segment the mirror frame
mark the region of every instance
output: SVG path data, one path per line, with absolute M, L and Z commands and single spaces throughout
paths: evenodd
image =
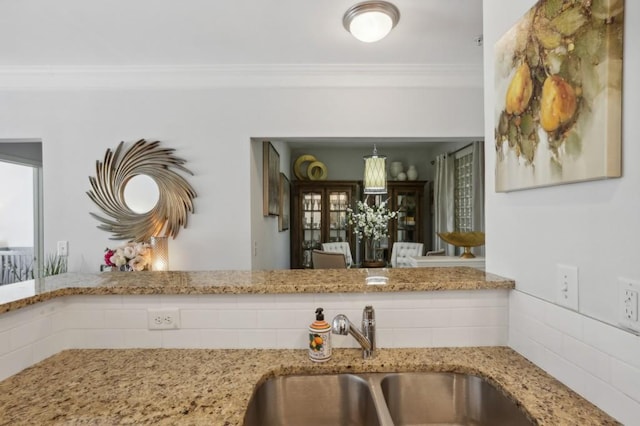
M 148 241 L 152 236 L 169 236 L 175 239 L 181 227 L 186 227 L 189 213 L 194 213 L 193 200 L 196 196 L 196 192 L 183 176 L 177 173 L 173 168 L 192 175 L 194 174 L 182 165 L 187 162 L 173 155 L 174 149 L 160 148 L 160 141 L 149 142 L 142 138 L 124 151 L 124 142 L 120 142 L 115 152 L 107 148 L 103 162 L 96 161 L 96 177 L 89 176 L 92 189 L 86 193 L 90 198 L 109 218 L 103 217 L 91 212 L 89 214 L 102 223 L 97 228 L 113 233 L 112 240 Z M 155 181 L 159 190 L 159 198 L 157 204 L 147 213 L 136 213 L 127 206 L 124 197 L 124 190 L 128 181 L 136 175 L 147 175 Z

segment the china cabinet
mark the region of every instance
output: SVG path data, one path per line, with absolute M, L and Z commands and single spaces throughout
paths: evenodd
M 391 221 L 389 228 L 388 250 L 387 259 L 388 259 L 394 242 L 414 242 L 425 243 L 425 223 L 427 219 L 425 192 L 427 181 L 389 181 L 388 186 L 389 208 L 393 211 L 398 211 L 398 215 L 397 220 Z
M 291 268 L 313 268 L 311 254 L 314 249 L 322 249 L 322 243 L 331 242 L 349 242 L 353 254 L 355 246 L 355 240 L 352 232 L 347 222 L 347 207 L 352 207 L 359 192 L 359 184 L 354 181 L 294 181 L 291 198 L 292 203 L 291 256 Z

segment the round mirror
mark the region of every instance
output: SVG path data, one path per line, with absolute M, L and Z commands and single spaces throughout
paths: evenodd
M 158 185 L 154 179 L 147 175 L 140 174 L 135 176 L 134 176 L 126 183 L 123 194 L 124 200 L 127 206 L 134 212 L 140 214 L 146 213 L 152 210 L 158 202 L 160 195 Z

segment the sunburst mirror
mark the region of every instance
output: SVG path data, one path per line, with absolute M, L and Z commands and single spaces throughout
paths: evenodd
M 103 162 L 96 161 L 96 177 L 89 177 L 92 189 L 86 193 L 107 217 L 89 213 L 101 223 L 97 228 L 113 233 L 112 240 L 148 241 L 152 236 L 176 237 L 181 227 L 186 227 L 188 215 L 194 211 L 193 200 L 196 196 L 194 189 L 178 171 L 193 175 L 184 165 L 186 161 L 173 155 L 174 149 L 161 148 L 159 141 L 151 142 L 141 139 L 125 150 L 125 142 L 120 142 L 115 151 L 107 149 Z

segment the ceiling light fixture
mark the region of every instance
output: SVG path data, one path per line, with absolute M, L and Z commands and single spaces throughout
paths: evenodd
M 357 39 L 364 42 L 376 42 L 387 36 L 399 21 L 400 15 L 398 8 L 389 2 L 383 1 L 364 1 L 349 8 L 345 13 L 343 19 L 343 24 L 346 30 L 350 32 Z
M 376 147 L 374 144 L 373 154 L 369 156 L 364 157 L 365 164 L 364 179 L 364 194 L 374 194 L 378 195 L 387 193 L 386 170 L 386 156 L 378 155 Z

